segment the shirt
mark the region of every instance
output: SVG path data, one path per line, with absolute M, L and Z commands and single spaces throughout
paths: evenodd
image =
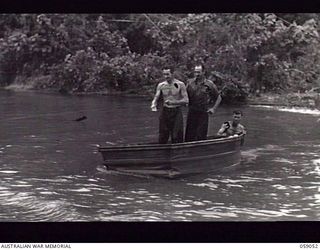
M 206 79 L 201 83 L 196 83 L 195 78 L 188 80 L 187 89 L 187 91 L 189 99 L 189 108 L 194 110 L 201 111 L 207 111 L 210 105 L 214 104 L 219 96 L 219 92 L 215 84 L 211 81 L 207 79 Z

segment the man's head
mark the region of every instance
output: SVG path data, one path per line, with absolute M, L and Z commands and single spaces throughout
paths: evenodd
M 165 79 L 165 80 L 169 81 L 173 79 L 173 76 L 171 68 L 163 68 L 163 75 Z
M 239 124 L 243 115 L 243 114 L 241 110 L 237 110 L 233 111 L 233 123 L 235 124 Z
M 204 70 L 202 65 L 196 65 L 194 69 L 194 74 L 196 78 L 202 77 L 204 74 Z

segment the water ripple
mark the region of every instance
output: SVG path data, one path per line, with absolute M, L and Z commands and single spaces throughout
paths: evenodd
M 281 106 L 277 106 L 261 105 L 249 105 L 256 108 L 263 108 L 276 110 L 280 111 L 296 113 L 301 114 L 308 114 L 316 116 L 320 115 L 320 111 L 316 109 L 301 108 L 295 107 L 290 108 Z
M 78 214 L 71 206 L 71 205 L 64 201 L 54 201 L 40 198 L 35 196 L 30 193 L 26 192 L 22 192 L 18 193 L 9 191 L 0 195 L 0 203 L 2 208 L 0 211 L 0 221 L 9 221 L 15 219 L 26 221 L 57 221 L 76 220 L 80 220 L 84 219 L 82 215 Z M 6 212 L 9 208 L 11 212 L 11 216 Z

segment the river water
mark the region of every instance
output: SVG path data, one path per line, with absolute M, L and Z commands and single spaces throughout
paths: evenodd
M 320 220 L 320 142 L 319 129 L 320 123 L 316 122 L 319 111 L 290 109 L 260 106 L 240 106 L 245 115 L 243 121 L 249 131 L 242 149 L 242 158 L 240 166 L 218 172 L 173 180 L 105 173 L 101 155 L 97 151 L 97 145 L 109 145 L 125 143 L 157 141 L 158 114 L 149 111 L 149 102 L 141 98 L 110 96 L 67 96 L 26 92 L 1 91 L 0 96 L 0 112 L 1 116 L 0 131 L 0 221 L 7 222 L 51 221 L 55 222 L 66 221 L 283 221 Z M 221 106 L 210 122 L 210 134 L 215 133 L 222 122 L 229 119 L 234 108 Z M 89 118 L 80 122 L 72 121 L 84 115 Z

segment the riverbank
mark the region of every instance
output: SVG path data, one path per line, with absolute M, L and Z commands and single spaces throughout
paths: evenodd
M 302 108 L 319 109 L 320 106 L 319 95 L 318 93 L 285 93 L 279 94 L 269 93 L 265 93 L 258 96 L 252 96 L 248 97 L 247 102 L 248 104 L 255 105 L 281 106 L 284 107 L 297 107 Z
M 279 106 L 284 107 L 295 107 L 315 109 L 320 109 L 320 94 L 315 92 L 307 93 L 283 93 L 279 94 L 273 93 L 263 93 L 259 95 L 250 95 L 247 99 L 243 104 L 256 105 Z M 22 84 L 12 84 L 2 88 L 5 90 L 18 91 L 16 92 L 27 91 L 54 94 L 63 94 L 81 96 L 104 95 L 136 97 L 144 98 L 148 100 L 152 99 L 154 94 L 152 89 L 148 86 L 142 89 L 136 90 L 121 91 L 119 90 L 108 90 L 96 92 L 76 92 L 72 93 L 64 92 L 59 91 L 59 89 L 47 88 L 37 88 L 28 84 L 20 85 Z
M 8 91 L 21 92 L 34 92 L 50 94 L 60 94 L 64 95 L 83 96 L 106 95 L 119 96 L 136 97 L 145 98 L 149 100 L 152 100 L 154 94 L 155 88 L 149 86 L 145 86 L 139 89 L 132 89 L 123 91 L 121 90 L 108 89 L 100 91 L 80 92 L 76 92 L 68 91 L 58 88 L 43 87 L 43 85 L 39 84 L 31 84 L 30 82 L 21 81 L 19 82 L 15 82 L 7 86 L 0 87 L 0 89 Z M 24 82 L 24 84 L 19 83 Z

